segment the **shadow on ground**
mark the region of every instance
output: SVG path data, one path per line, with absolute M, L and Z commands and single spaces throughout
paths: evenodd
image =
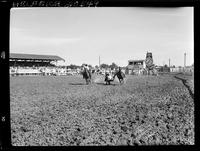
M 69 83 L 69 85 L 87 85 L 84 83 Z
M 110 86 L 105 84 L 105 83 L 94 83 L 98 85 L 101 85 Z M 118 84 L 112 84 L 111 82 L 110 87 L 111 85 L 114 86 Z
M 78 85 L 76 86 L 81 85 L 88 85 L 85 83 L 69 83 L 69 85 Z M 106 83 L 92 83 L 89 85 L 94 84 L 100 85 L 109 86 L 109 85 L 104 84 Z M 112 84 L 111 82 L 110 86 L 113 86 L 118 85 L 116 84 Z

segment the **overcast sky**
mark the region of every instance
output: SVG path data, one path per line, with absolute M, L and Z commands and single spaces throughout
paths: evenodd
M 58 7 L 56 8 L 11 8 L 10 29 L 10 53 L 17 53 L 38 54 L 57 55 L 65 59 L 67 65 L 72 64 L 80 65 L 83 63 L 87 63 L 93 65 L 98 65 L 99 61 L 99 55 L 101 58 L 101 63 L 105 63 L 110 64 L 114 62 L 121 66 L 126 66 L 129 59 L 145 59 L 147 51 L 152 52 L 153 54 L 154 63 L 158 65 L 168 64 L 169 57 L 171 60 L 171 65 L 182 66 L 184 65 L 184 54 L 186 51 L 187 57 L 186 65 L 191 65 L 194 61 L 193 50 L 194 52 L 193 25 L 193 7 L 158 8 L 149 7 L 114 7 L 80 8 L 65 8 Z

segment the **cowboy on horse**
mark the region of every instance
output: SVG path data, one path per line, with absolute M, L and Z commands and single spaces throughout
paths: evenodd
M 91 73 L 87 64 L 83 66 L 83 70 L 82 74 L 84 79 L 86 80 L 86 84 L 92 83 L 91 82 L 91 76 L 92 78 Z
M 124 83 L 125 74 L 121 71 L 121 67 L 119 67 L 118 71 L 114 74 L 113 78 L 114 80 L 115 76 L 117 76 L 119 80 L 120 84 Z

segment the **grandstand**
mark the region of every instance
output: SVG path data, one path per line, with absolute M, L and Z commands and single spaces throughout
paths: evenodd
M 37 66 L 55 66 L 51 63 L 54 62 L 56 62 L 61 60 L 64 61 L 65 61 L 64 59 L 58 56 L 50 55 L 44 55 L 28 54 L 11 53 L 10 52 L 9 62 L 10 66 L 30 66 L 28 67 Z
M 48 71 L 49 75 L 50 74 L 54 74 L 52 73 L 54 70 L 55 72 L 56 65 L 52 63 L 56 63 L 57 65 L 57 61 L 65 61 L 64 59 L 58 56 L 52 55 L 44 55 L 28 54 L 10 53 L 9 59 L 10 73 L 12 75 L 43 75 L 45 71 Z M 50 68 L 52 72 L 50 72 L 49 71 Z

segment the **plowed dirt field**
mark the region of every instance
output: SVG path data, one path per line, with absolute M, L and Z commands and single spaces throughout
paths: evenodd
M 95 77 L 97 82 L 87 86 L 81 76 L 28 76 L 10 77 L 11 131 L 12 145 L 17 146 L 55 146 L 78 145 L 165 145 L 194 144 L 194 102 L 192 94 L 194 89 L 194 84 L 193 80 L 186 78 L 186 81 L 181 80 L 181 76 L 174 77 L 174 75 L 163 75 L 159 76 L 127 76 L 126 84 L 120 85 L 116 80 L 110 85 L 103 85 L 103 78 Z

